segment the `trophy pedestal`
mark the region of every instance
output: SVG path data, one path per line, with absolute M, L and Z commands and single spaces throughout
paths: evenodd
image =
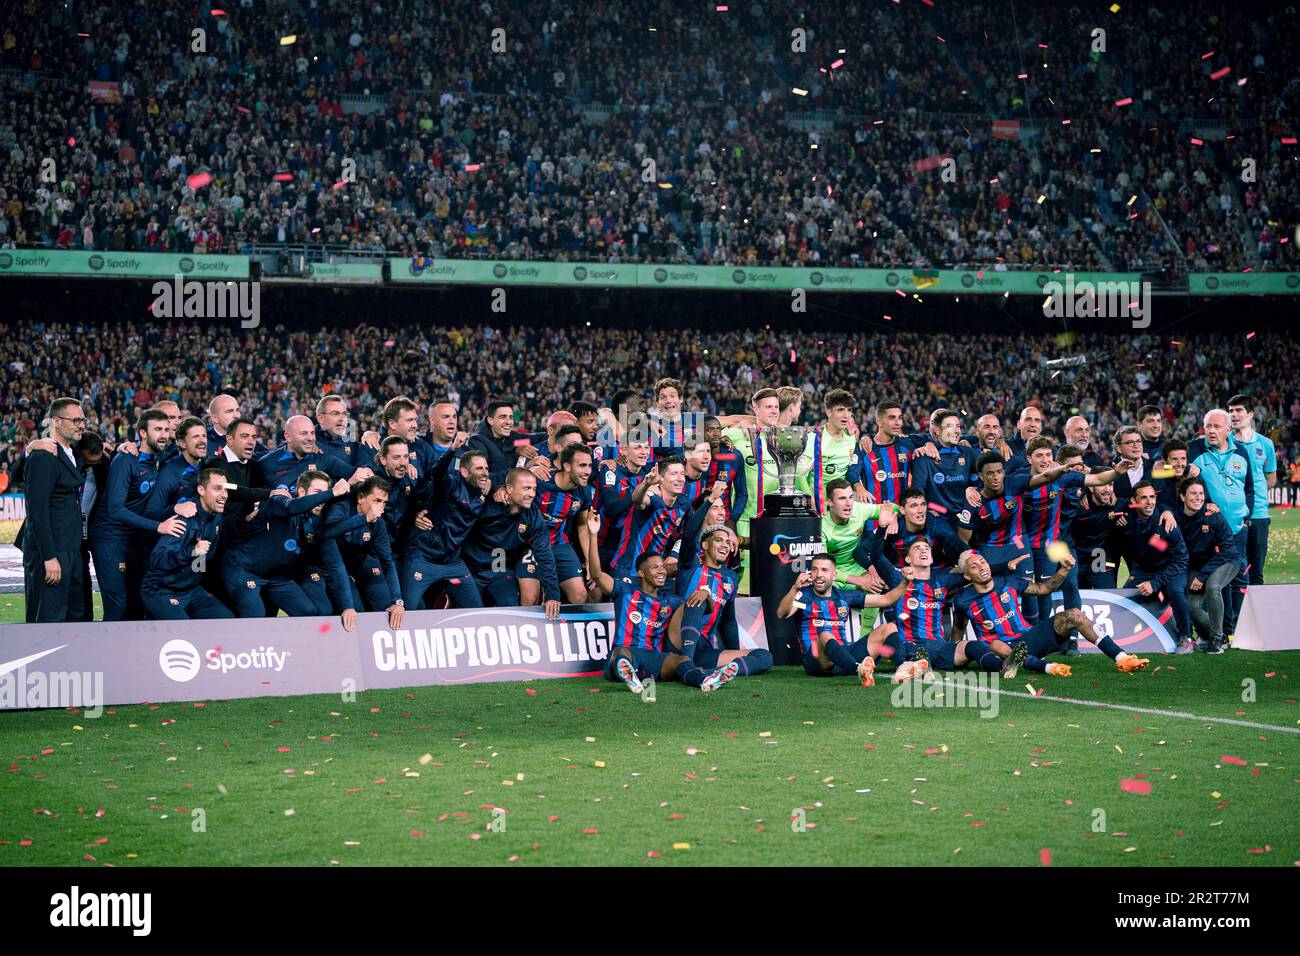
M 791 587 L 800 571 L 809 568 L 812 556 L 823 551 L 820 532 L 821 520 L 812 510 L 809 495 L 796 495 L 791 498 L 769 495 L 764 497 L 764 515 L 750 520 L 750 592 L 762 599 L 764 625 L 768 646 L 776 665 L 801 665 L 802 655 L 797 618 L 778 619 L 777 610 L 781 600 Z

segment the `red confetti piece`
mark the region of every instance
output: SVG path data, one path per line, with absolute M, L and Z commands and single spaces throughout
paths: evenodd
M 386 782 L 386 777 L 380 777 L 372 781 L 373 784 L 380 784 Z
M 1168 543 L 1161 538 L 1158 534 L 1151 536 L 1147 543 L 1150 547 L 1160 552 L 1165 552 L 1168 548 Z
M 1052 866 L 1052 855 L 1050 849 L 1045 848 L 1040 850 L 1040 863 L 1044 866 Z
M 331 628 L 331 624 L 327 623 L 322 623 L 318 629 L 318 633 L 323 634 L 328 633 Z
M 1221 763 L 1241 766 L 1245 766 L 1247 762 L 1241 758 L 1231 755 L 1223 755 L 1220 759 Z
M 830 67 L 832 70 L 838 68 L 843 65 L 844 61 L 842 58 L 832 63 Z
M 335 190 L 341 189 L 347 185 L 347 181 L 341 181 L 334 184 L 331 188 Z
M 1122 107 L 1126 106 L 1131 105 L 1133 101 L 1131 97 L 1127 97 L 1122 99 L 1115 101 L 1114 105 L 1117 107 Z
M 468 164 L 464 167 L 466 172 L 473 172 L 477 171 L 481 168 L 481 164 L 476 163 L 472 164 Z
M 71 147 L 75 147 L 76 143 L 75 138 L 70 137 L 68 140 L 68 145 Z
M 970 824 L 971 827 L 983 827 L 987 824 L 984 822 L 976 821 L 972 821 Z
M 277 747 L 278 752 L 290 752 L 291 748 L 285 746 Z
M 647 857 L 651 859 L 656 859 L 661 857 L 661 852 L 652 850 L 647 852 Z
M 1297 137 L 1281 137 L 1281 143 L 1287 145 L 1296 145 L 1297 141 Z
M 41 754 L 46 755 L 52 754 L 55 752 L 53 748 L 42 749 Z
M 586 827 L 581 830 L 585 834 L 598 834 L 599 832 L 598 828 L 590 827 Z
M 1150 781 L 1145 780 L 1126 778 L 1121 781 L 1121 790 L 1124 792 L 1142 795 L 1150 795 L 1152 788 Z
M 1213 80 L 1217 80 L 1229 74 L 1231 71 L 1231 67 L 1226 67 L 1210 73 L 1210 78 Z
M 20 840 L 18 846 L 32 846 L 32 841 L 30 840 Z
M 210 173 L 203 172 L 190 175 L 187 179 L 187 183 L 191 189 L 196 190 L 207 185 L 212 181 L 212 177 Z
M 900 296 L 906 298 L 906 293 L 899 289 L 893 290 Z
M 213 16 L 225 16 L 225 11 L 221 9 L 214 8 L 210 11 Z
M 276 173 L 273 178 L 277 181 L 284 182 L 293 180 L 294 176 L 290 173 Z
M 251 114 L 251 110 L 245 107 L 241 106 L 237 106 L 236 109 L 240 112 L 246 114 Z
M 1193 145 L 1202 146 L 1204 145 L 1203 141 L 1200 139 L 1194 137 L 1190 139 Z
M 1210 58 L 1217 52 L 1212 50 L 1202 55 L 1201 59 L 1204 60 Z
M 101 845 L 105 844 L 110 841 L 108 837 L 103 837 L 94 841 L 94 845 Z
M 532 696 L 536 696 L 537 692 L 534 688 L 526 688 L 525 691 L 527 695 Z

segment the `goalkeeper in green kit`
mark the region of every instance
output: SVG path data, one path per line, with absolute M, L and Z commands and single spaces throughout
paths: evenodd
M 857 563 L 854 554 L 868 522 L 874 520 L 889 533 L 897 527 L 899 508 L 894 503 L 870 504 L 857 501 L 852 487 L 845 478 L 837 478 L 826 484 L 827 512 L 822 516 L 820 529 L 824 551 L 834 559 L 836 567 L 835 588 L 870 590 L 866 569 Z M 861 616 L 862 633 L 867 633 L 877 614 L 877 609 L 864 607 Z M 866 529 L 869 535 L 873 529 Z

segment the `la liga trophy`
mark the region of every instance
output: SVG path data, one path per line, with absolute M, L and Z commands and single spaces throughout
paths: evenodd
M 762 495 L 762 510 L 751 522 L 751 594 L 761 597 L 766 638 L 775 663 L 779 665 L 798 665 L 802 660 L 796 618 L 780 619 L 777 612 L 781 599 L 791 587 L 799 573 L 810 568 L 811 558 L 822 551 L 820 515 L 812 495 L 796 489 L 799 463 L 805 451 L 807 428 L 799 426 L 769 427 L 760 433 L 763 456 L 757 461 L 759 493 L 767 485 L 763 459 L 769 457 L 776 464 L 777 492 Z

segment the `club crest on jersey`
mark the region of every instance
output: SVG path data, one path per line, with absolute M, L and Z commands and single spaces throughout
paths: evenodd
M 521 521 L 517 526 L 518 534 L 522 535 L 526 534 L 527 528 L 527 524 Z
M 370 569 L 373 576 L 379 576 L 381 573 L 381 569 L 378 567 L 374 567 Z
M 958 466 L 964 466 L 967 460 L 963 457 L 959 457 L 957 460 Z
M 726 594 L 730 595 L 733 589 L 733 584 L 729 581 L 723 581 L 723 590 Z
M 843 617 L 847 616 L 848 610 L 848 606 L 846 603 L 842 603 L 837 606 L 837 610 L 839 614 Z
M 320 582 L 320 574 L 315 572 L 310 574 L 310 579 L 314 582 Z
M 256 583 L 251 580 L 246 580 L 246 587 L 249 589 L 256 589 Z
M 118 572 L 126 572 L 126 563 L 123 562 L 118 564 Z
M 632 611 L 629 615 L 629 621 L 634 625 L 640 625 L 643 619 L 641 613 L 638 611 Z
M 361 538 L 362 542 L 369 542 L 371 538 L 371 532 L 367 531 L 362 534 Z
M 174 606 L 179 606 L 180 602 L 178 598 L 170 598 L 169 603 Z
M 417 571 L 413 573 L 413 579 L 420 582 L 423 578 L 422 572 Z
M 315 539 L 315 534 L 310 532 L 306 534 L 306 539 L 310 545 L 310 543 L 314 543 Z
M 1004 603 L 1010 603 L 1010 597 L 1008 591 L 1003 591 L 1000 595 L 1000 600 Z
M 1202 533 L 1209 533 L 1211 527 L 1207 524 L 1202 524 Z

